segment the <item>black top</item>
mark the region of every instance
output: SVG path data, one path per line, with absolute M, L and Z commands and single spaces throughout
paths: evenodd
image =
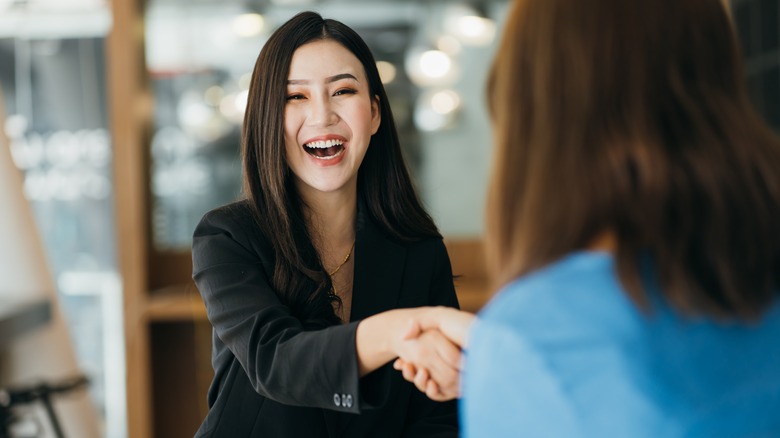
M 274 251 L 253 218 L 248 202 L 244 201 L 219 208 L 206 214 L 195 230 L 193 244 L 193 277 L 204 300 L 213 330 L 213 365 L 215 376 L 208 394 L 209 412 L 195 437 L 454 437 L 458 435 L 456 402 L 432 402 L 388 364 L 364 377 L 359 377 L 355 340 L 357 324 L 363 318 L 389 309 L 432 305 L 457 306 L 449 258 L 441 238 L 429 238 L 413 243 L 400 243 L 388 237 L 359 209 L 354 255 L 355 263 L 350 323 L 313 331 L 304 330 L 302 324 L 278 298 L 270 282 L 274 266 Z

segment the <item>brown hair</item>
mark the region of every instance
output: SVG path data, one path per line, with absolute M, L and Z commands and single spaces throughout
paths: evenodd
M 746 318 L 758 315 L 774 297 L 780 274 L 780 143 L 748 102 L 740 55 L 727 12 L 720 0 L 517 0 L 505 25 L 505 32 L 488 82 L 488 101 L 495 128 L 494 169 L 488 198 L 487 253 L 498 286 L 582 248 L 606 231 L 617 238 L 616 262 L 619 276 L 631 297 L 641 308 L 647 303 L 639 272 L 639 256 L 650 255 L 664 295 L 676 307 L 689 313 Z
M 379 101 L 381 124 L 373 136 L 358 173 L 358 200 L 365 206 L 364 213 L 391 237 L 403 242 L 413 241 L 428 236 L 440 236 L 436 226 L 420 202 L 409 175 L 401 152 L 399 140 L 387 97 L 371 52 L 357 33 L 339 21 L 323 18 L 315 12 L 302 12 L 290 19 L 274 32 L 264 46 L 255 64 L 244 121 L 242 150 L 244 170 L 244 190 L 253 207 L 259 226 L 274 248 L 276 257 L 272 282 L 280 299 L 291 308 L 294 315 L 311 327 L 340 323 L 330 303 L 339 299 L 326 293 L 331 289 L 331 282 L 312 243 L 302 212 L 301 200 L 294 185 L 292 173 L 286 161 L 283 124 L 290 62 L 295 51 L 301 46 L 310 42 L 324 39 L 336 41 L 354 54 L 364 67 L 370 91 Z

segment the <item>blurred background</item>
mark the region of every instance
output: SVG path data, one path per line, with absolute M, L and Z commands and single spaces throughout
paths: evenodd
M 0 123 L 13 164 L 21 174 L 24 196 L 33 212 L 79 366 L 90 379 L 89 393 L 104 437 L 192 437 L 206 411 L 205 396 L 211 378 L 210 355 L 211 332 L 199 297 L 191 280 L 190 243 L 195 224 L 206 211 L 240 196 L 239 133 L 253 64 L 266 39 L 276 27 L 301 10 L 315 10 L 352 26 L 372 48 L 388 93 L 412 174 L 450 249 L 462 307 L 476 312 L 488 298 L 481 248 L 484 196 L 487 184 L 491 138 L 483 97 L 484 84 L 509 0 L 444 1 L 321 0 L 0 0 L 0 86 L 5 118 Z M 732 0 L 731 5 L 746 62 L 749 88 L 756 105 L 774 129 L 780 129 L 780 0 Z

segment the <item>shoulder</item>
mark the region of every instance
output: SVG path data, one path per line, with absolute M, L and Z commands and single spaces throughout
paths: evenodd
M 605 253 L 587 253 L 583 252 L 569 255 L 560 260 L 524 276 L 515 279 L 503 287 L 482 313 L 484 318 L 503 320 L 515 314 L 563 305 L 574 300 L 579 301 L 587 292 L 595 287 L 603 289 L 617 286 L 614 275 L 614 263 L 612 257 Z
M 518 279 L 507 285 L 482 311 L 469 334 L 466 369 L 473 372 L 466 379 L 466 392 L 479 393 L 479 387 L 493 387 L 500 404 L 523 405 L 528 414 L 502 423 L 515 425 L 523 423 L 540 432 L 551 425 L 564 436 L 637 436 L 636 424 L 646 425 L 648 430 L 666 427 L 659 410 L 644 392 L 643 343 L 645 332 L 643 317 L 624 292 L 616 275 L 613 258 L 607 253 L 582 253 L 573 254 L 536 272 Z M 614 418 L 615 409 L 621 410 L 630 421 Z M 639 436 L 669 436 L 662 433 L 649 435 L 644 430 Z M 491 409 L 480 411 L 481 416 L 490 415 Z M 483 420 L 471 419 L 481 425 Z
M 446 254 L 447 250 L 442 238 L 438 236 L 430 236 L 426 237 L 423 237 L 411 242 L 401 244 L 405 246 L 409 252 L 410 251 L 433 255 Z
M 505 286 L 480 313 L 480 323 L 490 326 L 500 326 L 512 330 L 522 331 L 529 340 L 548 339 L 553 336 L 563 339 L 604 339 L 614 336 L 635 336 L 640 327 L 640 313 L 624 292 L 615 271 L 614 260 L 610 254 L 599 252 L 577 252 L 524 277 L 519 278 Z
M 238 229 L 256 226 L 256 224 L 250 203 L 246 200 L 242 200 L 215 208 L 204 214 L 195 230 L 195 235 L 206 234 L 219 230 L 225 230 Z
M 260 242 L 267 244 L 268 240 L 258 222 L 249 200 L 241 200 L 218 207 L 205 213 L 195 229 L 193 237 L 195 241 L 200 237 L 218 234 L 227 236 L 237 241 L 249 244 L 256 244 Z
M 222 264 L 230 260 L 242 260 L 265 259 L 273 255 L 273 249 L 256 220 L 249 202 L 244 200 L 225 205 L 214 209 L 204 214 L 193 234 L 192 252 L 193 258 L 193 269 L 197 271 L 209 266 Z

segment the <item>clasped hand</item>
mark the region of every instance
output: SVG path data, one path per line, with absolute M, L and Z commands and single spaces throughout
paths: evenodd
M 432 400 L 441 401 L 451 400 L 460 396 L 460 387 L 459 380 L 462 363 L 462 351 L 465 346 L 468 329 L 475 318 L 473 314 L 446 307 L 430 307 L 421 309 L 409 322 L 409 330 L 402 335 L 398 348 L 399 356 L 394 363 L 394 368 L 402 372 L 404 379 L 415 384 L 417 388 Z

